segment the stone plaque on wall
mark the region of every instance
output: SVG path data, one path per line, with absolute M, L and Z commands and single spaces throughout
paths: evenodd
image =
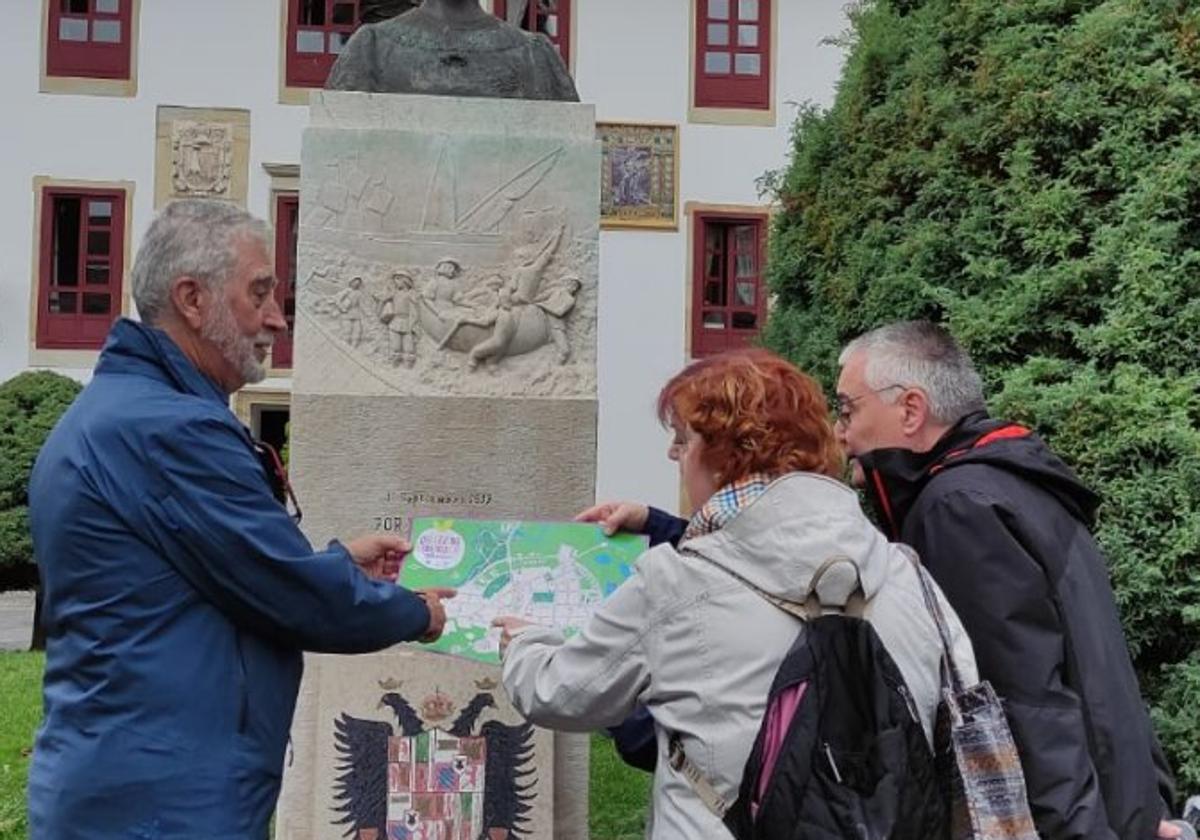
M 596 360 L 600 153 L 592 107 L 573 103 L 333 92 L 317 92 L 303 143 L 291 440 L 292 481 L 305 508 L 304 529 L 314 542 L 403 527 L 412 516 L 566 519 L 594 501 L 596 441 Z M 415 741 L 394 741 L 386 763 L 400 765 L 407 745 L 436 753 L 444 735 L 465 766 L 496 747 L 472 739 L 518 723 L 498 684 L 499 668 L 426 652 L 413 644 L 370 657 L 309 657 L 293 734 L 294 751 L 277 819 L 278 837 L 295 840 L 369 836 L 376 826 L 335 821 L 344 813 L 345 741 L 353 738 L 340 715 L 365 720 L 370 701 L 383 704 L 371 719 L 399 739 L 407 715 L 386 702 L 379 680 L 403 683 L 399 693 L 422 721 Z M 443 803 L 456 814 L 438 830 L 468 837 L 578 840 L 587 836 L 587 738 L 510 730 L 528 756 L 528 766 L 493 765 L 483 793 L 483 833 L 475 834 L 473 795 Z M 439 726 L 422 709 L 451 721 L 474 703 L 482 704 L 475 726 Z M 511 802 L 529 820 L 512 829 L 499 802 Z M 389 794 L 407 795 L 405 771 L 389 781 Z M 507 794 L 514 773 L 527 773 L 517 801 Z M 444 806 L 422 799 L 422 814 Z
M 157 113 L 156 142 L 155 209 L 176 198 L 205 198 L 223 200 L 245 207 L 248 187 L 248 176 L 250 115 L 248 111 L 233 109 L 199 109 L 168 106 L 159 106 Z

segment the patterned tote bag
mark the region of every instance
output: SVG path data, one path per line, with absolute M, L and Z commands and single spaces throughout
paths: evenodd
M 943 611 L 925 570 L 914 553 L 908 552 L 919 577 L 926 605 L 938 628 L 944 650 L 941 693 L 934 736 L 934 747 L 938 777 L 946 797 L 950 815 L 950 840 L 1039 840 L 1028 804 L 1022 767 L 1001 702 L 988 681 L 967 687 L 954 660 L 950 636 Z

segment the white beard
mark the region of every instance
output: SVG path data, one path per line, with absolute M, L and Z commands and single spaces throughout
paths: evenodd
M 213 310 L 201 329 L 201 336 L 215 344 L 225 360 L 237 371 L 245 383 L 250 384 L 261 382 L 267 375 L 265 363 L 259 361 L 255 352 L 255 345 L 259 343 L 272 344 L 274 336 L 268 332 L 262 332 L 255 336 L 246 336 L 241 333 L 228 307 L 223 300 Z

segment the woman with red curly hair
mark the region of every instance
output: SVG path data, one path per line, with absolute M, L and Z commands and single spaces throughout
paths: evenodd
M 651 548 L 637 562 L 634 574 L 596 610 L 586 627 L 568 641 L 556 630 L 502 618 L 503 683 L 516 708 L 531 721 L 554 729 L 584 731 L 619 724 L 640 704 L 654 724 L 655 778 L 647 838 L 721 838 L 729 834 L 686 777 L 666 761 L 672 741 L 719 796 L 732 802 L 762 720 L 772 679 L 797 635 L 801 620 L 777 604 L 803 606 L 816 591 L 824 602 L 861 594 L 863 611 L 903 675 L 929 737 L 936 709 L 942 648 L 936 627 L 925 608 L 916 568 L 864 516 L 855 493 L 838 479 L 844 466 L 822 390 L 811 378 L 771 352 L 754 348 L 694 362 L 666 384 L 658 400 L 658 418 L 674 432 L 667 456 L 677 462 L 692 511 L 681 536 Z M 647 522 L 646 507 L 602 505 L 584 515 L 662 530 L 663 522 Z M 955 656 L 968 682 L 976 679 L 971 647 L 956 616 L 942 598 L 954 639 Z M 853 562 L 832 566 L 816 585 L 816 571 L 826 559 L 840 556 Z

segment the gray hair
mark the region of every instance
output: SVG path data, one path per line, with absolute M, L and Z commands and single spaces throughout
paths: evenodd
M 156 324 L 168 310 L 172 284 L 178 277 L 189 276 L 203 282 L 212 292 L 222 288 L 235 270 L 237 245 L 242 237 L 257 238 L 268 244 L 270 233 L 267 224 L 244 210 L 225 202 L 202 199 L 183 199 L 168 204 L 152 222 L 139 247 L 132 272 L 132 292 L 141 319 L 148 324 Z
M 865 380 L 869 388 L 882 389 L 894 385 L 919 388 L 927 397 L 931 417 L 938 422 L 949 426 L 968 414 L 985 408 L 981 380 L 970 358 L 946 330 L 928 321 L 919 320 L 888 324 L 858 337 L 844 348 L 839 358 L 839 365 L 844 366 L 851 356 L 859 352 L 866 353 Z

